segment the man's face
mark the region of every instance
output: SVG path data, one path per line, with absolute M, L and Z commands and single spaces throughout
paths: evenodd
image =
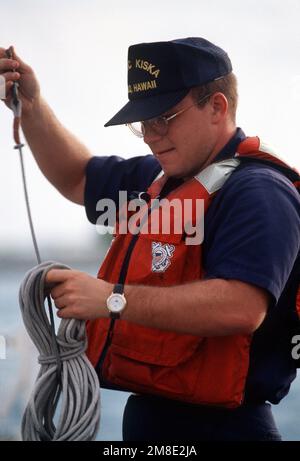
M 162 136 L 154 132 L 151 128 L 147 127 L 144 140 L 160 164 L 164 172 L 168 176 L 181 177 L 186 179 L 196 174 L 205 166 L 209 163 L 209 158 L 212 156 L 216 142 L 216 136 L 215 127 L 211 122 L 211 105 L 208 101 L 204 107 L 199 109 L 196 105 L 193 106 L 194 101 L 190 93 L 181 101 L 164 115 L 169 116 L 191 105 L 192 107 L 168 122 L 168 131 L 166 135 Z

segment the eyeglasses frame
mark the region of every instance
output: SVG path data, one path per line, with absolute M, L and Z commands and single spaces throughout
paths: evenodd
M 148 120 L 142 121 L 140 122 L 141 126 L 145 126 L 143 124 L 148 122 L 149 123 L 154 120 L 155 120 L 159 119 L 164 121 L 166 128 L 166 133 L 163 134 L 156 131 L 155 128 L 151 127 L 152 130 L 158 134 L 162 136 L 166 135 L 168 131 L 168 124 L 170 120 L 172 120 L 179 115 L 185 112 L 191 108 L 198 105 L 206 99 L 212 95 L 212 93 L 209 93 L 201 98 L 195 103 L 187 107 L 182 109 L 171 115 L 167 116 L 161 115 Z M 145 127 L 144 129 L 144 133 L 139 131 L 132 126 L 132 123 L 127 123 L 126 125 L 131 131 L 134 135 L 140 138 L 144 138 L 145 134 Z

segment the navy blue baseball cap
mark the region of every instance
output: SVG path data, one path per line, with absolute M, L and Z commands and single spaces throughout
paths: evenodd
M 133 122 L 147 120 L 162 114 L 178 103 L 186 96 L 192 87 L 199 86 L 223 77 L 232 71 L 231 62 L 226 52 L 204 38 L 186 38 L 169 41 L 137 44 L 129 47 L 128 54 L 128 94 L 129 102 L 104 126 L 118 125 Z

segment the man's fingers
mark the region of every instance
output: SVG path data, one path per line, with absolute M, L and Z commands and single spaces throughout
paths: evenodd
M 13 85 L 13 82 L 11 81 L 7 82 L 6 81 L 5 88 L 6 88 L 5 92 L 6 96 L 6 100 L 9 100 L 10 96 L 10 94 L 9 94 L 11 89 Z
M 0 70 L 1 72 L 10 70 L 15 69 L 17 69 L 19 66 L 19 62 L 13 59 L 4 58 L 0 58 Z
M 10 81 L 15 81 L 19 80 L 20 77 L 20 73 L 11 71 L 9 71 L 7 72 L 1 73 L 1 74 L 5 79 L 7 82 Z
M 54 305 L 55 303 L 56 308 L 61 309 L 66 307 L 67 303 L 67 301 L 64 296 L 61 296 L 59 297 L 54 300 Z M 52 294 L 51 292 L 51 295 L 53 298 Z
M 12 56 L 13 60 L 18 62 L 22 68 L 26 68 L 29 66 L 19 57 L 21 56 L 18 56 L 13 46 L 12 48 Z
M 0 59 L 6 58 L 7 59 L 17 61 L 21 64 L 25 64 L 22 60 L 17 54 L 15 50 L 14 46 L 11 46 L 6 48 L 0 47 Z M 8 57 L 8 51 L 11 51 L 11 57 Z
M 46 283 L 61 283 L 69 279 L 74 276 L 74 272 L 70 270 L 66 269 L 51 269 L 47 274 L 45 279 Z
M 51 297 L 55 300 L 61 297 L 65 294 L 65 285 L 62 283 L 52 283 L 51 286 Z
M 14 49 L 14 47 L 12 47 L 12 58 L 8 58 L 6 53 L 6 49 L 2 48 L 0 48 L 0 73 L 11 70 L 16 70 L 18 69 L 21 74 L 31 71 L 31 69 L 16 53 Z
M 66 307 L 58 310 L 56 315 L 58 316 L 56 317 L 62 318 L 69 319 L 67 318 L 74 319 L 80 319 L 85 320 L 84 315 L 82 312 L 80 313 L 74 308 L 70 307 Z

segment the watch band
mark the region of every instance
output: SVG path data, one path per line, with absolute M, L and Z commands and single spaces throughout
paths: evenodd
M 124 292 L 124 285 L 119 283 L 115 284 L 113 289 L 113 293 L 123 294 Z
M 110 311 L 109 315 L 111 319 L 115 320 L 120 319 L 120 313 L 118 312 L 112 312 Z

